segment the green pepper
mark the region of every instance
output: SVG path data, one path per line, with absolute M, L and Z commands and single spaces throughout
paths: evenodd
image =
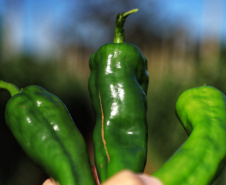
M 123 27 L 125 20 L 128 15 L 137 11 L 137 8 L 128 12 L 120 14 L 117 17 L 115 31 L 114 43 L 109 43 L 100 47 L 97 52 L 91 55 L 89 63 L 91 72 L 89 80 L 89 89 L 94 109 L 96 113 L 96 124 L 94 130 L 93 136 L 95 160 L 97 170 L 100 181 L 103 182 L 114 174 L 124 169 L 129 169 L 135 172 L 143 172 L 146 163 L 147 147 L 147 121 L 146 117 L 147 107 L 147 102 L 146 97 L 149 79 L 147 69 L 147 61 L 138 48 L 132 44 L 124 42 L 124 32 Z
M 17 87 L 12 84 L 0 81 L 0 87 L 8 90 L 12 96 L 7 103 L 5 113 L 6 122 L 16 139 L 27 155 L 47 173 L 52 178 L 61 185 L 94 185 L 95 183 L 89 161 L 85 141 L 74 123 L 72 118 L 63 102 L 57 97 L 39 86 L 28 86 L 20 91 Z
M 202 86 L 194 88 L 185 91 L 178 99 L 176 105 L 176 112 L 179 119 L 189 136 L 187 140 L 169 160 L 156 172 L 152 175 L 157 177 L 162 181 L 164 185 L 204 185 L 211 184 L 217 176 L 225 163 L 226 157 L 226 98 L 224 94 L 216 88 L 209 86 Z

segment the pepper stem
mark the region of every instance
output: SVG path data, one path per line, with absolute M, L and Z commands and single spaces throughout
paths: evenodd
M 126 19 L 130 14 L 135 13 L 139 10 L 137 9 L 133 9 L 127 12 L 119 13 L 116 18 L 115 28 L 114 43 L 123 43 L 124 41 L 125 36 L 124 31 L 124 24 L 126 20 Z
M 20 91 L 20 89 L 15 85 L 4 81 L 0 80 L 0 88 L 8 90 L 10 92 L 11 96 L 13 96 L 19 93 Z

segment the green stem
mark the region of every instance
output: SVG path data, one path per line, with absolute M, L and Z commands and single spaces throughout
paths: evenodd
M 129 11 L 124 13 L 120 13 L 118 14 L 116 19 L 115 28 L 114 43 L 123 43 L 124 41 L 125 36 L 124 31 L 124 24 L 126 20 L 126 19 L 130 14 L 135 13 L 139 10 L 137 9 L 133 9 Z
M 11 96 L 15 96 L 14 95 L 19 93 L 20 91 L 20 89 L 16 86 L 14 84 L 8 83 L 4 81 L 0 80 L 0 88 L 8 90 L 10 92 Z

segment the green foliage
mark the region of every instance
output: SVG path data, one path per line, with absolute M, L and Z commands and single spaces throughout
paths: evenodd
M 150 89 L 148 95 L 148 111 L 147 116 L 148 114 L 149 132 L 149 142 L 152 147 L 155 151 L 154 151 L 159 157 L 162 161 L 161 162 L 169 158 L 172 154 L 181 144 L 185 139 L 186 135 L 177 118 L 175 114 L 175 105 L 177 98 L 182 91 L 180 85 L 175 82 L 170 80 L 166 78 L 161 84 L 155 85 L 150 84 Z

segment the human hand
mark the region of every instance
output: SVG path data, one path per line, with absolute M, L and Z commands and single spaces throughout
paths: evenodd
M 143 174 L 137 174 L 132 172 L 128 170 L 123 170 L 112 177 L 102 184 L 103 185 L 163 185 L 157 178 L 153 177 Z
M 102 184 L 103 185 L 163 185 L 157 178 L 153 177 L 143 174 L 136 174 L 128 170 L 123 170 L 112 177 Z M 48 179 L 42 184 L 45 185 L 59 185 L 52 180 L 52 179 Z
M 54 181 L 54 180 L 50 178 L 46 180 L 42 185 L 60 185 Z

